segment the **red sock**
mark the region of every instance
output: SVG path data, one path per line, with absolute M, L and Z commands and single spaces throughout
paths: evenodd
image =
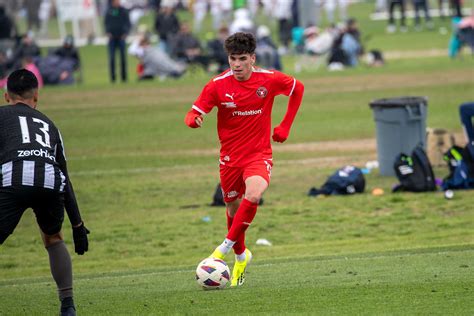
M 227 209 L 226 210 L 227 225 L 228 231 L 229 231 L 232 225 L 232 224 L 234 217 L 230 217 L 230 216 Z
M 238 237 L 233 247 L 234 251 L 234 253 L 238 255 L 244 252 L 246 247 L 245 244 L 245 234 L 242 234 L 242 235 Z M 233 222 L 234 217 L 230 217 L 230 216 L 227 210 L 226 209 L 227 224 L 228 230 L 230 230 Z
M 244 198 L 241 203 L 232 222 L 231 228 L 230 228 L 226 238 L 230 240 L 242 242 L 238 245 L 237 250 L 235 247 L 237 243 L 233 246 L 236 254 L 241 254 L 245 249 L 244 241 L 245 239 L 245 232 L 254 218 L 256 214 L 258 203 L 253 203 L 248 200 Z

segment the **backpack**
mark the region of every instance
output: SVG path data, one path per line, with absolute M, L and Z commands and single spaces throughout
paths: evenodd
M 222 189 L 220 183 L 218 183 L 213 196 L 213 201 L 211 204 L 211 206 L 225 206 L 225 201 L 224 203 Z
M 450 173 L 447 177 L 443 179 L 442 188 L 443 190 L 454 189 L 467 189 L 474 188 L 474 147 L 471 143 L 464 148 L 455 145 L 448 150 L 444 155 L 444 160 L 447 162 Z
M 308 193 L 309 196 L 316 196 L 321 194 L 326 195 L 347 195 L 364 192 L 365 188 L 365 179 L 361 169 L 349 165 L 339 169 L 329 177 L 320 189 L 315 188 L 317 187 L 312 187 Z
M 429 160 L 424 150 L 421 146 L 417 146 L 412 153 L 410 157 L 404 153 L 400 153 L 395 159 L 394 166 L 395 172 L 400 184 L 393 188 L 392 192 L 405 191 L 418 192 L 435 191 L 436 189 L 435 177 Z

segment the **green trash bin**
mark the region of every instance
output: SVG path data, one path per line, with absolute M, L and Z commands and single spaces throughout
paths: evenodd
M 395 172 L 393 167 L 394 161 L 397 155 L 402 152 L 410 154 L 415 147 L 420 144 L 426 149 L 426 131 L 427 101 L 427 97 L 416 97 L 406 96 L 402 97 L 373 100 L 370 104 L 376 124 L 377 153 L 379 165 L 379 171 L 381 175 L 388 176 L 395 176 Z

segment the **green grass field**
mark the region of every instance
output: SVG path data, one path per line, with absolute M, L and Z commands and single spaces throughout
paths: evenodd
M 390 190 L 396 178 L 379 176 L 376 171 L 367 175 L 366 193 L 348 197 L 309 198 L 305 195 L 311 186 L 320 186 L 335 169 L 346 164 L 364 165 L 367 161 L 376 159 L 375 126 L 368 103 L 373 99 L 406 95 L 427 96 L 429 100 L 427 126 L 446 128 L 460 136 L 458 104 L 474 98 L 474 60 L 469 56 L 456 60 L 439 57 L 392 60 L 383 68 L 371 69 L 363 67 L 334 73 L 321 69 L 316 72 L 304 71 L 296 75 L 306 86 L 304 101 L 287 143 L 274 145 L 275 161 L 271 186 L 247 236 L 247 243 L 255 256 L 248 272 L 246 284 L 241 288 L 218 291 L 201 291 L 194 280 L 194 268 L 223 238 L 226 232 L 224 208 L 209 207 L 218 180 L 216 122 L 214 113 L 208 116 L 202 129 L 192 130 L 184 126 L 183 117 L 210 76 L 198 71 L 177 80 L 108 85 L 104 47 L 87 47 L 81 50 L 84 61 L 85 85 L 69 87 L 48 87 L 42 90 L 39 108 L 56 122 L 64 137 L 70 172 L 85 223 L 90 230 L 90 251 L 83 256 L 72 255 L 75 277 L 75 297 L 79 315 L 236 314 L 267 314 L 472 315 L 474 311 L 474 193 L 467 191 L 456 192 L 453 200 L 445 200 L 442 192 L 391 194 Z M 47 254 L 42 246 L 33 213 L 27 211 L 13 235 L 0 247 L 0 315 L 53 315 L 58 309 L 55 286 L 50 275 Z M 400 43 L 400 50 L 409 50 L 408 41 L 417 49 L 439 48 L 443 45 L 436 32 L 407 33 Z M 384 23 L 361 20 L 374 33 L 373 44 L 385 50 L 394 50 L 395 46 L 383 33 Z M 279 122 L 286 109 L 286 98 L 277 98 L 274 109 L 274 123 Z M 65 239 L 71 254 L 73 250 L 70 226 L 67 220 L 64 225 Z M 266 238 L 274 244 L 270 247 L 254 245 L 257 238 Z M 353 6 L 358 15 L 369 11 L 368 3 Z M 369 193 L 376 187 L 384 189 L 385 195 L 375 197 Z M 292 74 L 293 56 L 284 60 L 287 71 Z M 435 168 L 436 177 L 446 176 L 447 168 Z

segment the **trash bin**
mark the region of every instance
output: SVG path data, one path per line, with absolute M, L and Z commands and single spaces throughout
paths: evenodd
M 409 155 L 416 146 L 420 143 L 426 150 L 426 129 L 427 101 L 427 97 L 408 97 L 380 99 L 370 102 L 370 106 L 372 110 L 376 124 L 377 156 L 378 154 L 379 170 L 380 174 L 386 176 L 395 176 L 395 172 L 393 168 L 394 160 L 399 153 L 403 152 Z

